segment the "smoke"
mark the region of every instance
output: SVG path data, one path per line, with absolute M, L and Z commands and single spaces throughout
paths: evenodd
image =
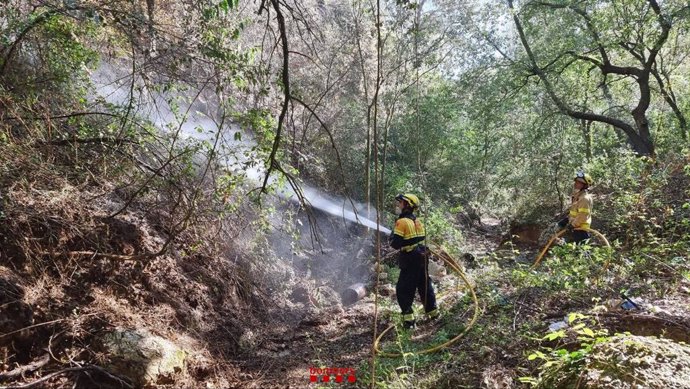
M 281 304 L 275 307 L 286 321 L 297 320 L 318 310 L 340 307 L 340 292 L 355 283 L 366 283 L 372 275 L 372 255 L 375 250 L 371 232 L 390 234 L 391 230 L 376 223 L 376 210 L 372 207 L 346 198 L 329 195 L 305 183 L 299 183 L 304 200 L 313 209 L 306 209 L 299 204 L 298 196 L 290 185 L 282 183 L 275 174 L 267 180 L 278 196 L 269 196 L 266 202 L 279 211 L 267 213 L 271 229 L 257 235 L 252 228 L 244 229 L 237 241 L 250 253 L 249 260 L 240 263 L 259 285 L 272 293 Z M 182 147 L 185 141 L 214 143 L 217 137 L 222 146 L 216 150 L 220 162 L 234 176 L 251 185 L 262 185 L 266 173 L 257 150 L 257 143 L 252 135 L 231 121 L 219 123 L 221 103 L 213 90 L 161 90 L 146 87 L 142 81 L 133 82 L 128 66 L 118 67 L 111 62 L 103 64 L 90 75 L 96 91 L 90 97 L 96 104 L 113 105 L 115 109 L 149 121 L 162 136 L 178 136 Z
M 221 160 L 229 171 L 247 178 L 254 183 L 260 183 L 265 175 L 265 171 L 261 166 L 249 164 L 248 161 L 259 158 L 254 150 L 256 143 L 253 137 L 234 123 L 227 123 L 221 128 L 216 120 L 211 119 L 217 114 L 212 110 L 220 104 L 211 102 L 212 97 L 203 90 L 176 92 L 169 91 L 165 92 L 153 91 L 137 82 L 132 89 L 132 76 L 107 63 L 92 72 L 91 78 L 96 90 L 94 100 L 102 99 L 109 104 L 126 108 L 132 99 L 131 107 L 135 110 L 131 114 L 148 119 L 151 123 L 162 131 L 173 132 L 178 131 L 182 138 L 212 142 L 219 130 L 224 147 L 220 155 Z M 365 215 L 367 210 L 372 208 L 360 203 L 355 203 L 346 199 L 332 197 L 302 182 L 300 186 L 306 202 L 311 206 L 324 212 L 361 225 L 373 230 L 377 230 L 385 234 L 390 234 L 391 230 L 376 223 Z M 276 191 L 279 196 L 298 202 L 298 196 L 287 183 Z M 190 104 L 183 101 L 189 96 L 196 96 Z M 269 178 L 269 184 L 275 184 L 278 179 L 274 176 Z

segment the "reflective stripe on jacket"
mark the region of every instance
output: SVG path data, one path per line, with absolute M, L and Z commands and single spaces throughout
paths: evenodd
M 569 221 L 575 230 L 585 230 L 590 228 L 592 219 L 591 216 L 593 201 L 592 195 L 586 190 L 582 190 L 572 195 L 571 200 L 571 204 L 569 214 Z
M 391 241 L 391 246 L 396 249 L 400 249 L 404 253 L 413 251 L 419 244 L 425 240 L 425 230 L 423 224 L 411 213 L 402 213 L 396 221 Z

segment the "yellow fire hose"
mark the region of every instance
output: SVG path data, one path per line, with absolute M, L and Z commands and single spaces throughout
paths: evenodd
M 436 250 L 431 250 L 431 252 L 441 259 L 462 278 L 471 294 L 474 304 L 474 313 L 472 318 L 469 323 L 462 332 L 453 338 L 443 343 L 424 350 L 415 352 L 409 354 L 417 354 L 417 355 L 433 353 L 449 346 L 457 341 L 465 335 L 475 323 L 479 316 L 479 306 L 477 297 L 473 287 L 457 263 L 451 256 L 441 249 L 440 250 L 440 255 Z M 396 326 L 392 324 L 382 332 L 376 339 L 374 343 L 374 348 L 377 354 L 383 357 L 396 358 L 404 355 L 401 353 L 390 353 L 381 351 L 379 347 L 380 342 L 384 335 Z
M 567 232 L 566 228 L 555 233 L 543 248 L 533 264 L 530 269 L 535 269 L 539 264 L 543 257 L 556 239 L 560 237 Z M 589 228 L 584 230 L 594 235 L 607 247 L 611 247 L 608 241 L 604 235 L 597 231 Z M 608 259 L 604 266 L 605 270 L 608 266 Z

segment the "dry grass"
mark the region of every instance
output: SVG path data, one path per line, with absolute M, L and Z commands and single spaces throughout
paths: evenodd
M 11 371 L 43 358 L 47 349 L 51 357 L 48 363 L 24 372 L 24 376 L 0 377 L 2 383 L 29 382 L 59 371 L 86 364 L 108 366 L 109 356 L 100 348 L 99 337 L 113 328 L 145 328 L 158 335 L 177 342 L 193 352 L 188 362 L 188 369 L 176 384 L 188 387 L 206 387 L 204 383 L 232 383 L 237 381 L 236 372 L 230 361 L 243 327 L 252 325 L 252 311 L 247 307 L 255 296 L 233 262 L 226 258 L 239 256 L 227 242 L 234 232 L 221 225 L 213 211 L 215 206 L 210 200 L 200 200 L 191 205 L 170 202 L 177 197 L 153 192 L 142 194 L 133 200 L 127 196 L 143 174 L 131 157 L 132 150 L 118 150 L 111 145 L 37 145 L 45 128 L 35 124 L 0 118 L 0 193 L 2 197 L 0 231 L 0 282 L 8 287 L 0 289 L 0 316 L 13 313 L 13 320 L 0 320 L 0 371 Z M 61 387 L 69 382 L 77 385 L 89 377 L 76 368 L 52 377 L 41 387 Z M 22 110 L 7 97 L 0 97 L 0 108 L 10 115 L 21 116 Z M 171 226 L 190 213 L 192 205 L 194 211 L 183 229 L 171 231 Z M 193 190 L 182 181 L 175 183 L 189 194 Z M 114 218 L 110 215 L 128 203 L 128 207 Z M 105 376 L 102 382 L 118 383 Z

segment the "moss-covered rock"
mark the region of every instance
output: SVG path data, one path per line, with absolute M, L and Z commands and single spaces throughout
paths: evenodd
M 581 368 L 576 371 L 573 369 L 558 371 L 558 367 L 544 375 L 550 378 L 539 383 L 539 388 L 558 388 L 569 389 L 573 388 L 590 389 L 635 389 L 658 388 L 690 389 L 690 345 L 653 337 L 631 336 L 615 336 L 609 341 L 595 346 L 585 360 Z
M 110 359 L 109 369 L 123 376 L 127 377 L 139 385 L 144 386 L 174 382 L 174 378 L 184 371 L 185 363 L 188 353 L 168 340 L 141 330 L 137 331 L 119 330 L 104 335 L 103 342 Z

